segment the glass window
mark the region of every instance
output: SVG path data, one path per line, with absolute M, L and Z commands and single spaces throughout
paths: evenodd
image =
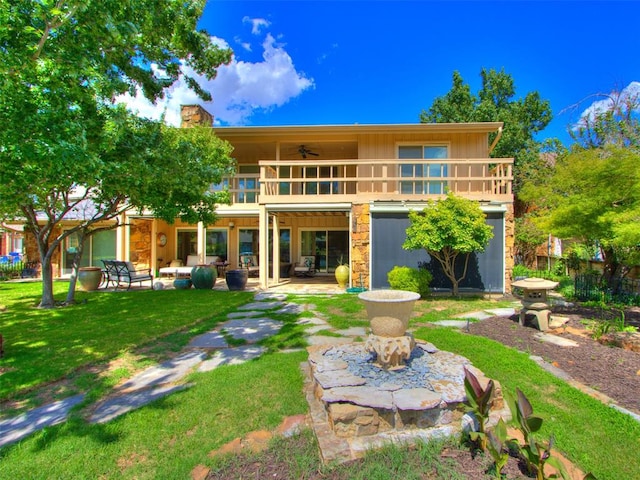
M 96 233 L 86 238 L 83 248 L 83 253 L 79 267 L 92 266 L 103 266 L 101 260 L 106 259 L 116 259 L 116 230 L 104 230 Z M 74 233 L 65 239 L 64 246 L 64 253 L 62 259 L 63 274 L 71 274 L 73 266 L 73 262 L 76 251 L 79 246 L 79 237 L 78 233 Z
M 429 145 L 425 146 L 417 145 L 403 145 L 398 147 L 398 159 L 416 159 L 429 160 L 429 162 L 405 164 L 400 164 L 400 177 L 405 178 L 411 178 L 416 179 L 411 181 L 407 180 L 400 181 L 399 191 L 403 194 L 440 194 L 445 193 L 446 181 L 448 174 L 448 166 L 445 164 L 432 162 L 435 159 L 444 159 L 448 158 L 448 147 L 439 145 Z
M 226 229 L 207 229 L 206 234 L 206 255 L 211 256 L 215 255 L 220 257 L 224 260 L 227 260 L 228 256 L 228 233 Z

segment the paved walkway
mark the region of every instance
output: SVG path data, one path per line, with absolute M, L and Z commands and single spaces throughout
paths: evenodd
M 228 320 L 211 331 L 193 338 L 180 355 L 159 365 L 148 368 L 115 388 L 111 394 L 91 407 L 92 413 L 88 421 L 98 424 L 104 423 L 165 396 L 190 387 L 189 383 L 182 383 L 184 378 L 193 371 L 207 372 L 225 364 L 238 364 L 257 358 L 267 350 L 256 343 L 277 333 L 283 326 L 282 322 L 270 318 L 270 314 L 313 312 L 311 317 L 299 317 L 298 323 L 306 326 L 307 340 L 310 345 L 347 343 L 368 336 L 367 328 L 355 327 L 343 330 L 335 330 L 319 315 L 314 312 L 313 305 L 303 305 L 285 302 L 286 294 L 270 292 L 256 294 L 253 302 L 242 306 L 227 316 Z M 80 394 L 29 411 L 19 416 L 0 421 L 0 447 L 16 442 L 41 429 L 66 421 L 72 409 L 84 400 L 84 394 Z M 508 317 L 515 314 L 515 308 L 503 308 L 469 313 L 452 319 L 434 322 L 444 327 L 465 328 L 471 320 L 480 320 L 494 316 Z M 533 358 L 546 369 L 566 380 L 568 376 L 560 371 L 556 371 L 540 359 Z M 639 420 L 639 416 L 611 405 Z M 542 336 L 539 341 L 553 341 Z M 239 340 L 245 341 L 242 345 L 236 346 Z

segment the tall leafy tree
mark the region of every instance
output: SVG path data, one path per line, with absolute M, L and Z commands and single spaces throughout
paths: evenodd
M 548 125 L 552 118 L 551 108 L 549 102 L 541 98 L 538 92 L 528 92 L 524 98 L 516 98 L 516 91 L 514 79 L 503 70 L 499 71 L 492 69 L 488 70 L 483 68 L 481 72 L 482 85 L 476 96 L 472 93 L 469 85 L 465 83 L 459 72 L 454 71 L 451 90 L 443 96 L 436 98 L 430 108 L 421 112 L 420 121 L 424 123 L 452 123 L 494 121 L 504 122 L 503 134 L 492 153 L 493 157 L 514 158 L 514 190 L 517 194 L 524 180 L 531 170 L 531 165 L 537 166 L 540 159 L 539 152 L 540 146 L 534 137 Z
M 4 216 L 22 216 L 38 241 L 43 279 L 42 307 L 53 307 L 51 256 L 72 230 L 61 231 L 55 227 L 73 212 L 84 212 L 79 227 L 85 235 L 94 230 L 93 226 L 117 214 L 123 208 L 151 208 L 161 217 L 179 213 L 191 219 L 211 220 L 215 201 L 204 184 L 218 179 L 231 163 L 226 147 L 198 131 L 191 133 L 177 132 L 134 117 L 111 103 L 119 94 L 140 92 L 153 101 L 180 77 L 205 100 L 211 97 L 194 81 L 193 72 L 213 79 L 219 65 L 231 60 L 232 51 L 220 49 L 206 32 L 195 29 L 206 1 L 149 0 L 107 1 L 88 0 L 64 1 L 0 0 L 0 213 Z
M 574 239 L 587 244 L 598 244 L 604 259 L 604 273 L 611 287 L 617 289 L 617 280 L 627 274 L 633 265 L 640 263 L 640 186 L 640 151 L 609 145 L 602 148 L 578 149 L 565 156 L 558 158 L 550 174 L 542 181 L 526 183 L 521 194 L 527 199 L 535 199 L 538 205 L 538 224 L 545 230 L 561 238 Z
M 409 211 L 410 224 L 406 232 L 407 237 L 402 247 L 407 250 L 414 250 L 423 249 L 440 263 L 445 274 L 452 283 L 453 295 L 458 295 L 460 282 L 465 278 L 471 253 L 484 251 L 489 241 L 493 236 L 492 227 L 486 223 L 485 215 L 477 202 L 450 194 L 443 200 L 437 201 L 431 200 L 422 211 Z M 456 273 L 456 262 L 458 258 L 463 258 L 463 267 L 462 272 Z

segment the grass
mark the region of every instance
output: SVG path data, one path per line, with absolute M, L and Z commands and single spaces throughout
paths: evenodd
M 253 430 L 275 428 L 285 416 L 307 412 L 299 364 L 306 359 L 306 352 L 278 353 L 281 349 L 304 345 L 303 328 L 295 323 L 297 315 L 265 313 L 284 322 L 285 326 L 279 334 L 263 342 L 270 352 L 255 361 L 190 375 L 192 387 L 103 425 L 89 425 L 83 420 L 86 410 L 76 411 L 69 422 L 48 428 L 0 451 L 0 478 L 187 478 L 195 465 L 204 464 L 223 471 L 225 463 L 234 459 L 213 460 L 208 453 Z M 215 326 L 236 306 L 253 298 L 246 292 L 184 291 L 153 291 L 78 293 L 80 305 L 52 310 L 36 310 L 40 284 L 0 284 L 0 294 L 8 310 L 0 315 L 0 330 L 7 340 L 7 358 L 0 360 L 2 399 L 25 397 L 25 404 L 34 403 L 36 388 L 64 378 L 71 378 L 71 390 L 90 391 L 90 398 L 96 399 L 110 386 L 142 366 L 158 361 L 185 345 L 192 336 Z M 474 298 L 457 300 L 438 298 L 416 303 L 415 334 L 442 348 L 465 356 L 508 391 L 523 390 L 532 403 L 535 413 L 544 418 L 544 434 L 555 434 L 557 447 L 585 471 L 591 471 L 600 479 L 640 478 L 640 465 L 634 460 L 640 447 L 640 425 L 627 416 L 604 405 L 542 370 L 528 356 L 495 342 L 445 328 L 421 327 L 425 323 L 462 313 L 512 304 Z M 358 468 L 321 466 L 316 446 L 289 453 L 290 442 L 275 443 L 274 454 L 289 457 L 300 477 L 312 476 L 303 472 L 333 472 L 336 478 L 420 478 L 415 471 L 433 461 L 434 455 L 395 448 L 372 454 Z M 290 297 L 290 301 L 309 304 L 336 329 L 366 325 L 364 310 L 355 295 Z M 64 298 L 66 284 L 55 284 L 56 294 Z M 447 478 L 444 464 L 435 467 Z M 100 376 L 110 363 L 109 376 Z M 69 392 L 59 391 L 59 396 L 68 396 Z

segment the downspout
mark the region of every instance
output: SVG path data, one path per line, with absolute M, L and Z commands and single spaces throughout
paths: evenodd
M 501 125 L 498 129 L 497 134 L 494 140 L 489 148 L 488 155 L 492 155 L 491 154 L 501 137 L 503 132 L 503 128 Z

